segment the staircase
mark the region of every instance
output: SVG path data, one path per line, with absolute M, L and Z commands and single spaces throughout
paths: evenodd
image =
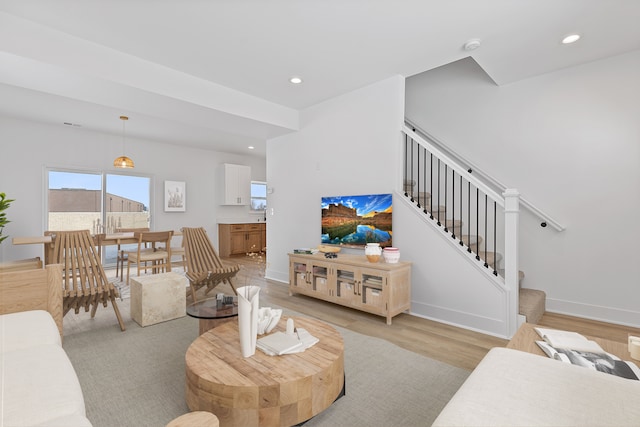
M 427 217 L 431 225 L 457 241 L 461 250 L 471 254 L 477 263 L 484 267 L 485 274 L 493 275 L 504 284 L 506 290 L 517 294 L 518 314 L 531 323 L 538 322 L 545 310 L 545 293 L 539 290 L 519 288 L 525 274 L 517 268 L 517 249 L 511 255 L 504 250 L 513 246 L 513 241 L 507 241 L 508 236 L 517 242 L 517 238 L 512 235 L 517 232 L 517 217 L 513 228 L 508 230 L 509 224 L 514 224 L 513 219 L 507 221 L 507 216 L 511 212 L 507 209 L 506 192 L 502 194 L 476 179 L 471 170 L 458 164 L 412 129 L 405 126 L 403 151 L 404 161 L 402 194 L 414 206 L 416 213 Z M 510 271 L 514 273 L 509 279 L 505 280 L 505 271 Z M 503 263 L 510 268 L 505 268 Z

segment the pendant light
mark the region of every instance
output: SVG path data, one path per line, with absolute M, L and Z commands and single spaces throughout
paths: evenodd
M 132 159 L 124 155 L 125 137 L 125 123 L 129 118 L 126 116 L 119 116 L 123 123 L 122 140 L 122 146 L 123 156 L 117 157 L 114 161 L 114 167 L 119 168 L 134 168 L 134 163 Z

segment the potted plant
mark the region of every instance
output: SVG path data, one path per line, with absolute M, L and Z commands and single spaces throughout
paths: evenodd
M 5 193 L 0 193 L 0 243 L 9 236 L 2 236 L 2 232 L 5 225 L 9 223 L 10 221 L 6 219 L 6 213 L 4 212 L 10 205 L 14 200 L 12 199 L 7 199 Z

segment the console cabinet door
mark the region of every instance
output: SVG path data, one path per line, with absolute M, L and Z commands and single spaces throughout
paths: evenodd
M 292 259 L 290 268 L 292 272 L 291 279 L 292 285 L 296 287 L 298 291 L 311 295 L 316 294 L 323 297 L 330 296 L 330 283 L 332 282 L 330 272 L 331 266 L 326 263 Z
M 298 291 L 296 292 L 307 293 L 303 291 L 308 291 L 312 290 L 311 281 L 309 278 L 310 269 L 307 264 L 307 261 L 294 258 L 290 258 L 290 286 Z
M 336 271 L 336 280 L 337 284 L 336 289 L 336 296 L 339 303 L 346 306 L 359 307 L 358 283 L 359 273 L 358 269 L 350 266 L 345 266 L 339 265 L 335 267 Z
M 360 295 L 359 303 L 361 304 L 361 308 L 367 311 L 382 314 L 387 314 L 387 293 L 388 273 L 377 270 L 369 269 L 361 269 L 359 277 Z

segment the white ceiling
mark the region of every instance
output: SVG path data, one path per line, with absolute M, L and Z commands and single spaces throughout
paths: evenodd
M 207 0 L 0 0 L 0 114 L 57 124 L 74 123 L 85 129 L 121 134 L 120 114 L 128 115 L 127 136 L 246 154 L 249 143 L 258 147 L 251 153 L 264 156 L 266 139 L 297 129 L 299 110 L 394 75 L 408 77 L 471 55 L 499 86 L 548 72 L 640 48 L 640 0 Z M 577 31 L 583 38 L 573 45 L 561 45 L 561 37 Z M 476 38 L 482 41 L 481 47 L 471 53 L 463 49 L 464 42 Z M 287 81 L 293 74 L 303 77 L 304 83 L 295 87 Z

